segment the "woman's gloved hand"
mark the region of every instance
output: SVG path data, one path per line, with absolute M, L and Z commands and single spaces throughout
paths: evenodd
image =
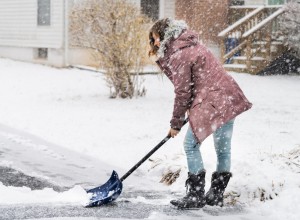
M 169 136 L 173 138 L 181 131 L 179 130 L 175 130 L 177 129 L 170 128 L 168 135 Z

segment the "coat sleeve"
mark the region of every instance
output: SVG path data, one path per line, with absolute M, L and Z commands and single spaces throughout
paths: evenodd
M 170 69 L 172 73 L 172 79 L 174 86 L 175 97 L 174 102 L 173 113 L 172 118 L 170 122 L 172 128 L 175 129 L 180 130 L 183 124 L 185 117 L 185 112 L 189 109 L 192 102 L 192 94 L 193 84 L 192 70 L 194 63 L 195 58 L 189 47 L 181 50 L 174 53 L 170 59 Z

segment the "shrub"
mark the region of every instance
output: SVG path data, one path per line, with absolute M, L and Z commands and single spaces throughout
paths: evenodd
M 104 68 L 107 84 L 110 89 L 110 97 L 113 98 L 119 97 L 124 98 L 131 98 L 135 95 L 144 96 L 146 91 L 142 84 L 139 74 L 147 59 L 147 54 L 148 38 L 147 36 L 150 23 L 148 18 L 142 15 L 139 8 L 125 0 L 88 0 L 84 1 L 79 1 L 72 7 L 70 15 L 70 38 L 71 46 L 93 49 L 95 58 L 99 61 L 99 68 Z

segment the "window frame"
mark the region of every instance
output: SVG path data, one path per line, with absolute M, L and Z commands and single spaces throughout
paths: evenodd
M 52 6 L 51 1 L 52 0 L 37 0 L 37 26 L 41 27 L 46 26 L 51 26 L 51 19 L 52 15 L 51 13 L 52 11 L 51 4 Z M 41 3 L 44 1 L 50 2 L 49 3 L 49 8 L 47 12 L 48 12 L 49 16 L 47 16 L 44 14 L 39 14 L 42 12 L 40 11 Z M 44 17 L 44 20 L 46 17 L 47 21 L 48 22 L 43 23 L 42 21 Z
M 140 0 L 140 2 L 141 12 L 149 17 L 153 20 L 156 20 L 160 18 L 160 14 L 161 2 L 160 0 L 155 0 L 153 1 L 157 1 L 157 9 L 156 13 L 157 13 L 154 17 L 153 15 L 155 14 L 150 14 L 144 13 L 146 9 L 147 10 L 151 2 L 146 5 L 148 7 L 146 8 L 142 7 L 145 6 L 141 3 L 147 3 L 148 1 L 146 0 L 142 1 L 144 0 Z M 155 11 L 150 11 L 153 12 Z

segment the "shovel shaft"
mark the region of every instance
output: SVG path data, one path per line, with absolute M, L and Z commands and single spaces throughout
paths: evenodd
M 124 180 L 132 173 L 145 161 L 155 152 L 164 144 L 172 137 L 169 135 L 167 136 L 158 144 L 146 155 L 136 164 L 126 173 L 120 178 L 121 183 Z M 188 122 L 188 118 L 187 117 L 184 121 L 183 125 L 184 125 Z

